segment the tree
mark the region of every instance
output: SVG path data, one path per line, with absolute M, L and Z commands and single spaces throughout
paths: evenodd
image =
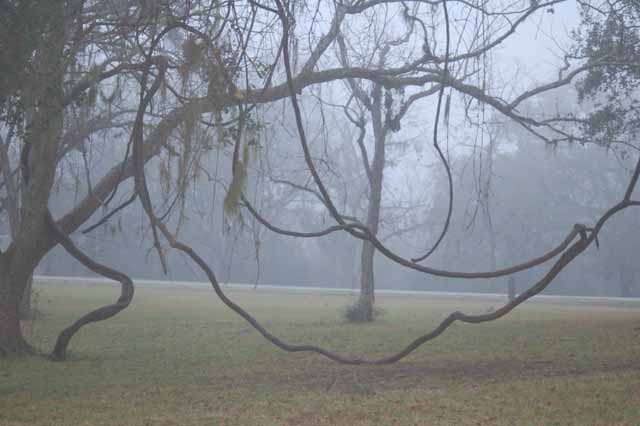
M 617 2 L 578 1 L 582 8 L 582 26 L 575 34 L 576 44 L 575 56 L 586 59 L 588 63 L 605 62 L 604 66 L 593 67 L 579 80 L 577 85 L 580 102 L 591 105 L 592 109 L 581 122 L 588 137 L 602 144 L 620 143 L 638 137 L 640 130 L 640 47 L 640 5 L 634 0 L 624 0 Z
M 64 127 L 69 118 L 77 113 L 84 117 L 83 124 L 88 125 L 92 120 L 85 120 L 96 108 L 112 118 L 112 110 L 118 111 L 132 99 L 123 96 L 123 90 L 135 83 L 136 75 L 163 61 L 155 57 L 144 57 L 131 41 L 142 38 L 153 44 L 163 20 L 171 21 L 163 28 L 165 32 L 186 26 L 185 21 L 202 12 L 197 8 L 185 13 L 182 3 L 176 3 L 161 10 L 142 3 L 131 8 L 129 2 L 117 2 L 109 5 L 85 2 L 15 2 L 1 4 L 9 12 L 2 17 L 8 21 L 1 34 L 3 46 L 12 47 L 3 51 L 2 62 L 11 64 L 11 72 L 2 75 L 2 128 L 6 140 L 8 134 L 20 139 L 20 153 L 3 159 L 3 176 L 20 175 L 22 180 L 19 223 L 8 248 L 0 254 L 0 346 L 2 353 L 19 353 L 32 351 L 21 335 L 18 307 L 29 278 L 41 258 L 59 243 L 85 266 L 123 282 L 122 294 L 117 303 L 94 311 L 63 332 L 54 351 L 54 357 L 63 357 L 70 337 L 84 324 L 110 317 L 126 307 L 133 296 L 133 287 L 129 278 L 93 261 L 76 248 L 67 235 L 76 230 L 99 208 L 109 202 L 120 183 L 132 175 L 133 163 L 128 157 L 108 170 L 92 187 L 90 181 L 86 196 L 56 221 L 52 219 L 48 205 L 60 158 L 76 155 L 76 151 L 86 140 L 87 134 L 64 139 Z M 149 138 L 150 142 L 145 148 L 146 161 L 156 156 L 169 139 L 173 130 L 184 120 L 187 109 L 180 107 L 160 120 Z M 111 94 L 104 96 L 99 83 L 108 82 L 103 89 L 111 89 Z M 101 127 L 94 123 L 85 133 L 91 134 Z M 3 182 L 7 188 L 11 185 L 11 178 Z M 7 197 L 14 197 L 15 191 L 7 191 Z M 15 216 L 16 208 L 10 208 L 9 213 Z M 171 42 L 162 46 L 171 48 Z
M 438 87 L 434 87 L 414 93 L 407 100 L 403 99 L 406 86 L 402 85 L 393 89 L 385 88 L 383 84 L 374 81 L 367 85 L 361 80 L 347 79 L 347 86 L 350 92 L 349 101 L 354 100 L 358 105 L 358 115 L 353 116 L 348 107 L 344 108 L 345 116 L 360 130 L 356 141 L 368 185 L 368 193 L 365 219 L 362 223 L 367 227 L 373 236 L 378 236 L 381 218 L 384 172 L 387 162 L 387 152 L 392 133 L 399 131 L 403 118 L 415 102 L 438 92 Z M 362 243 L 360 263 L 360 297 L 354 306 L 350 308 L 352 318 L 356 321 L 373 321 L 375 296 L 374 263 L 375 248 L 372 242 L 366 239 Z M 376 40 L 380 40 L 373 46 L 371 54 L 366 55 L 368 63 L 358 64 L 364 67 L 382 70 L 389 65 L 389 53 L 393 47 L 407 45 L 416 29 L 416 22 L 422 22 L 410 13 L 406 6 L 403 12 L 408 25 L 403 35 L 395 37 L 383 33 L 371 35 Z M 349 52 L 344 36 L 338 35 L 337 39 L 341 63 L 345 68 L 351 66 Z M 372 153 L 367 146 L 365 139 L 368 120 L 373 134 Z M 425 26 L 420 37 L 424 39 L 423 52 L 430 52 L 434 48 L 429 43 Z M 384 22 L 382 26 L 384 30 L 392 22 Z
M 548 249 L 576 219 L 583 223 L 590 223 L 612 204 L 628 183 L 633 158 L 621 158 L 618 147 L 607 148 L 593 144 L 566 144 L 555 147 L 538 144 L 536 140 L 506 123 L 498 124 L 494 121 L 495 136 L 491 139 L 492 157 L 483 155 L 484 164 L 481 169 L 477 158 L 471 150 L 455 157 L 452 162 L 457 198 L 449 236 L 434 260 L 444 267 L 452 265 L 448 259 L 461 257 L 470 259 L 469 268 L 494 261 L 501 266 L 515 263 Z M 631 277 L 637 274 L 637 265 L 633 264 L 631 254 L 638 250 L 638 238 L 628 230 L 636 229 L 637 221 L 631 210 L 617 216 L 599 238 L 600 245 L 587 250 L 574 268 L 565 272 L 548 291 L 552 293 L 613 296 L 630 295 L 635 291 Z M 485 201 L 491 205 L 491 223 L 499 224 L 494 230 L 494 239 L 488 238 L 483 210 Z M 520 282 L 532 281 L 541 271 L 537 268 L 517 274 Z M 567 92 L 561 94 L 567 105 L 573 105 L 578 98 Z M 503 290 L 498 282 L 489 283 L 483 290 L 497 292 Z M 442 216 L 444 207 L 435 205 L 428 214 Z M 456 289 L 473 290 L 468 284 L 455 282 Z M 436 198 L 446 198 L 445 190 L 441 188 Z M 444 188 L 447 184 L 441 176 L 437 187 Z M 490 173 L 491 187 L 481 184 L 489 179 Z M 486 165 L 491 160 L 491 169 Z M 508 277 L 515 280 L 515 274 Z

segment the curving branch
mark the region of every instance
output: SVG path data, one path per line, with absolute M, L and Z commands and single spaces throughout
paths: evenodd
M 317 231 L 304 232 L 285 229 L 275 225 L 258 213 L 248 200 L 243 199 L 243 205 L 252 216 L 271 231 L 282 235 L 299 238 L 308 238 L 321 237 L 339 231 L 346 231 L 356 238 L 370 241 L 384 256 L 398 264 L 413 270 L 435 276 L 447 278 L 480 279 L 496 278 L 511 275 L 518 272 L 524 271 L 543 264 L 563 253 L 571 244 L 580 233 L 574 226 L 567 235 L 557 246 L 541 255 L 528 261 L 503 268 L 490 271 L 475 271 L 469 272 L 440 269 L 421 265 L 400 256 L 391 250 L 372 234 L 369 229 L 360 222 L 346 223 L 342 225 L 336 225 Z
M 448 190 L 448 207 L 447 214 L 443 228 L 438 238 L 435 243 L 424 255 L 411 259 L 414 262 L 419 262 L 424 260 L 432 254 L 439 246 L 444 239 L 449 228 L 453 210 L 453 201 L 454 195 L 452 174 L 450 166 L 438 142 L 438 133 L 440 117 L 445 86 L 441 85 L 439 91 L 434 125 L 433 138 L 433 145 L 437 152 L 447 174 Z M 445 18 L 446 36 L 446 46 L 445 50 L 444 75 L 448 75 L 450 44 L 450 26 L 449 15 L 447 5 L 447 0 L 443 0 L 442 3 Z
M 81 231 L 83 234 L 87 234 L 106 223 L 114 216 L 122 210 L 134 202 L 137 197 L 137 193 L 135 191 L 127 200 L 119 205 L 115 208 L 110 211 L 102 218 L 94 224 L 86 228 Z
M 78 248 L 64 231 L 58 226 L 48 210 L 46 217 L 46 221 L 49 228 L 53 233 L 56 239 L 69 254 L 89 269 L 94 272 L 104 277 L 117 281 L 121 283 L 121 289 L 120 296 L 115 303 L 101 307 L 88 313 L 63 330 L 59 335 L 57 339 L 53 350 L 49 357 L 53 360 L 60 361 L 66 359 L 67 349 L 71 339 L 82 327 L 90 323 L 102 321 L 111 318 L 129 306 L 134 296 L 134 284 L 130 277 L 123 273 L 97 262 L 92 259 Z
M 159 69 L 158 75 L 149 90 L 145 92 L 151 61 L 143 76 L 142 89 L 140 95 L 140 102 L 131 137 L 133 153 L 134 168 L 139 169 L 144 167 L 144 147 L 142 142 L 143 138 L 144 114 L 164 78 L 165 73 L 168 66 L 168 62 L 165 57 L 161 57 L 155 61 Z M 153 209 L 149 192 L 144 175 L 143 173 L 139 178 L 136 174 L 135 187 L 135 191 L 138 195 L 144 209 L 149 215 L 153 214 Z M 154 246 L 158 252 L 164 273 L 167 274 L 167 268 L 166 259 L 162 250 L 155 225 L 152 222 L 152 233 L 154 241 Z
M 382 365 L 395 363 L 406 357 L 423 345 L 435 339 L 445 332 L 456 321 L 472 324 L 477 324 L 498 319 L 506 315 L 522 303 L 543 291 L 563 269 L 588 248 L 597 238 L 599 233 L 609 219 L 619 212 L 631 206 L 640 206 L 640 201 L 625 200 L 613 206 L 602 215 L 593 228 L 587 228 L 582 225 L 574 225 L 574 231 L 581 237 L 564 251 L 560 257 L 541 279 L 517 297 L 492 313 L 476 315 L 471 315 L 458 311 L 452 313 L 443 320 L 437 327 L 413 340 L 402 349 L 392 355 L 377 359 L 370 359 L 359 357 L 348 357 L 316 345 L 304 345 L 290 344 L 273 334 L 248 312 L 232 300 L 225 294 L 210 267 L 191 247 L 179 241 L 170 233 L 165 225 L 152 216 L 151 218 L 172 247 L 186 254 L 205 272 L 216 294 L 224 304 L 244 319 L 268 341 L 284 351 L 291 352 L 309 352 L 316 353 L 336 362 L 349 365 Z M 640 173 L 640 159 L 627 189 L 633 191 Z M 143 174 L 143 170 L 137 172 Z

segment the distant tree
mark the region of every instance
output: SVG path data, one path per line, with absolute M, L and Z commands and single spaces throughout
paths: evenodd
M 473 160 L 470 153 L 454 158 L 456 201 L 449 237 L 434 260 L 444 266 L 449 266 L 449 259 L 462 257 L 470 259 L 471 265 L 492 262 L 494 252 L 497 267 L 512 264 L 530 257 L 551 247 L 573 222 L 590 223 L 611 205 L 629 180 L 631 160 L 621 160 L 615 152 L 593 144 L 585 145 L 580 144 L 545 147 L 520 132 L 515 133 L 501 132 L 501 136 L 496 139 L 492 170 L 493 177 L 487 198 L 491 205 L 491 221 L 496 224 L 494 240 L 487 238 L 483 214 L 482 198 L 478 193 L 477 177 L 473 173 L 470 164 Z M 640 224 L 630 210 L 616 217 L 599 239 L 599 247 L 588 250 L 577 263 L 581 266 L 566 272 L 549 290 L 556 293 L 619 296 L 630 296 L 638 290 L 632 278 L 640 272 L 639 266 L 633 262 L 633 253 L 640 249 L 640 241 L 632 231 Z M 513 294 L 522 289 L 522 281 L 533 280 L 540 270 L 520 272 L 517 284 L 512 274 L 506 282 L 507 292 Z M 491 291 L 499 291 L 501 285 L 492 282 L 485 287 Z M 442 209 L 433 208 L 430 215 L 443 215 Z M 446 195 L 442 190 L 436 196 L 444 199 Z M 444 187 L 441 178 L 438 187 Z
M 634 0 L 623 0 L 612 2 L 589 0 L 580 0 L 582 19 L 581 28 L 575 33 L 576 45 L 576 56 L 586 59 L 588 64 L 602 63 L 605 65 L 593 67 L 578 81 L 577 85 L 580 101 L 593 107 L 582 124 L 588 137 L 602 144 L 620 143 L 635 139 L 640 135 L 640 3 Z

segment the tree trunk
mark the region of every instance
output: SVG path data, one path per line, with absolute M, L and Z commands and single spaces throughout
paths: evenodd
M 358 306 L 362 311 L 362 316 L 364 321 L 374 321 L 374 313 L 373 309 L 375 301 L 374 265 L 374 259 L 375 249 L 369 241 L 364 241 L 361 254 L 360 294 Z
M 20 300 L 19 310 L 19 314 L 21 319 L 27 319 L 32 318 L 34 313 L 32 304 L 33 282 L 33 275 L 30 275 L 26 283 L 24 291 Z
M 382 86 L 376 85 L 373 91 L 371 113 L 374 138 L 374 151 L 373 160 L 368 175 L 370 189 L 369 202 L 366 225 L 374 236 L 377 235 L 379 227 L 383 179 L 384 175 L 386 134 L 387 130 L 383 124 L 382 109 Z M 375 288 L 374 283 L 374 261 L 375 249 L 372 243 L 364 240 L 361 255 L 361 289 L 358 307 L 363 311 L 362 319 L 368 321 L 374 321 Z
M 12 278 L 5 263 L 6 259 L 2 258 L 3 265 L 0 268 L 0 356 L 4 356 L 29 352 L 30 348 L 23 337 L 20 322 L 19 310 L 20 294 L 13 289 L 23 287 L 19 285 L 12 285 Z
M 19 318 L 17 301 L 7 292 L 4 283 L 0 294 L 0 355 L 5 356 L 11 353 L 16 353 L 21 352 L 21 348 L 24 341 L 22 336 Z
M 27 131 L 25 132 L 21 158 L 21 175 L 23 180 L 21 216 L 17 230 L 14 225 L 12 244 L 0 256 L 0 345 L 5 353 L 20 353 L 31 352 L 22 335 L 20 324 L 20 304 L 28 282 L 38 262 L 52 245 L 51 236 L 47 229 L 45 221 L 50 193 L 54 180 L 56 169 L 56 160 L 63 123 L 64 104 L 64 94 L 63 90 L 65 61 L 64 56 L 64 9 L 59 5 L 54 5 L 48 10 L 49 24 L 44 30 L 33 60 L 33 74 L 29 74 L 28 95 L 23 99 L 27 113 Z
M 630 270 L 621 265 L 619 274 L 620 278 L 620 291 L 621 289 L 620 296 L 623 297 L 633 297 L 633 278 L 632 280 L 633 274 L 629 271 Z

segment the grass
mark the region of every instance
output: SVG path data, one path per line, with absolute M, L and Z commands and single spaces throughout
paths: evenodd
M 71 343 L 69 361 L 57 364 L 39 358 L 0 360 L 0 426 L 53 425 L 181 425 L 474 425 L 595 425 L 640 426 L 640 308 L 631 306 L 622 307 L 532 303 L 522 307 L 506 319 L 483 325 L 455 325 L 443 336 L 396 365 L 380 367 L 344 367 L 312 354 L 287 354 L 273 347 L 205 290 L 139 289 L 132 307 L 114 319 L 84 328 Z M 392 297 L 378 299 L 386 314 L 374 324 L 347 324 L 340 313 L 351 300 L 345 296 L 327 295 L 271 294 L 264 292 L 237 291 L 230 293 L 275 332 L 293 342 L 311 342 L 350 354 L 366 354 L 372 357 L 388 354 L 435 324 L 450 311 L 483 312 L 498 301 L 476 302 L 458 300 Z M 113 299 L 118 291 L 111 287 L 40 287 L 39 308 L 46 316 L 25 326 L 31 342 L 49 351 L 57 331 L 87 310 Z

